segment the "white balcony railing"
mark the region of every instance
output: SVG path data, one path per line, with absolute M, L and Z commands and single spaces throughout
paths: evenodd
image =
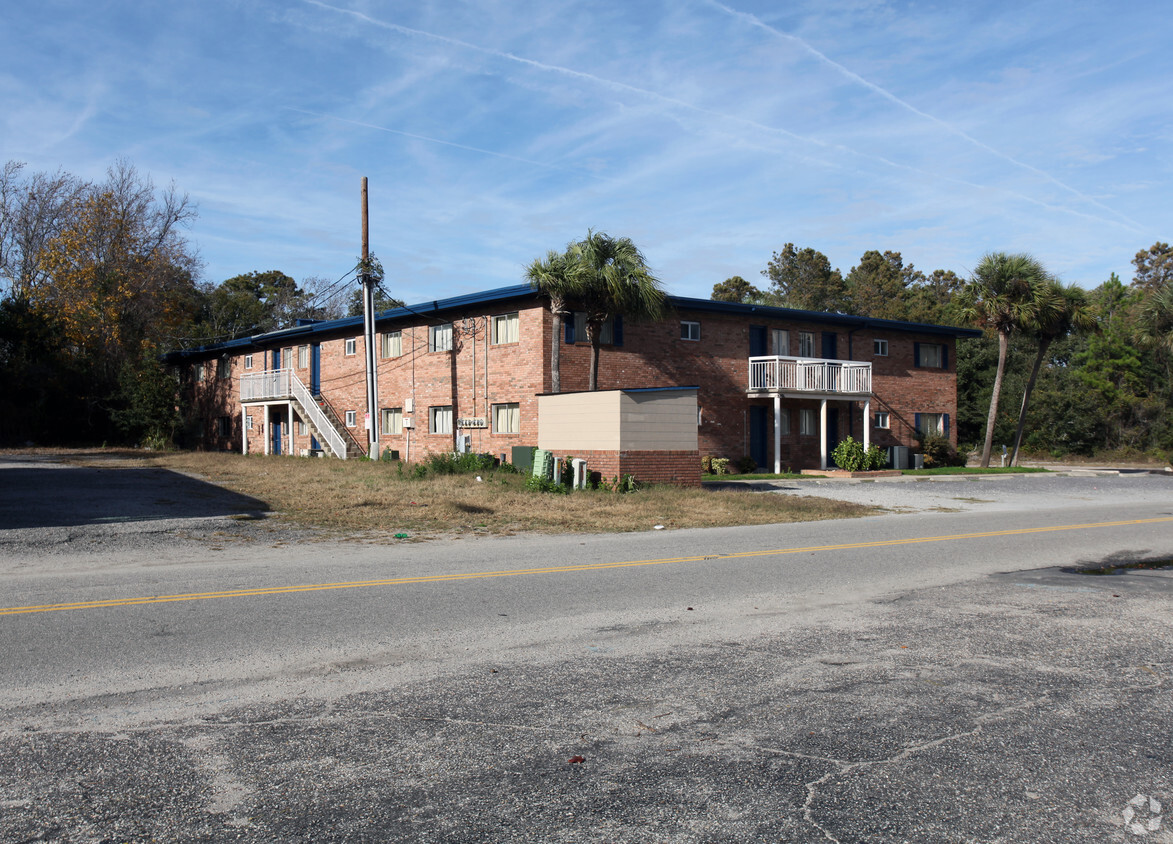
M 298 401 L 323 440 L 335 456 L 345 459 L 347 453 L 345 441 L 307 388 L 289 368 L 242 375 L 240 381 L 241 402 L 287 399 L 294 399 Z
M 770 356 L 749 358 L 749 391 L 832 393 L 860 395 L 871 395 L 871 364 L 864 362 Z

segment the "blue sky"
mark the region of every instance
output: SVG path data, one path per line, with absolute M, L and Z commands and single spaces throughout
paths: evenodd
M 846 273 L 867 249 L 895 250 L 920 269 L 968 272 L 987 250 L 1031 251 L 1066 282 L 1094 286 L 1114 272 L 1129 281 L 1135 252 L 1172 236 L 1173 69 L 1169 7 L 1155 2 L 871 2 L 867 0 L 608 2 L 378 2 L 374 0 L 107 2 L 8 3 L 0 36 L 0 158 L 97 179 L 114 159 L 124 156 L 161 185 L 174 181 L 200 208 L 189 234 L 212 282 L 253 270 L 279 269 L 295 277 L 339 277 L 354 265 L 360 248 L 360 176 L 370 180 L 371 248 L 384 263 L 390 293 L 412 302 L 521 282 L 526 263 L 594 229 L 632 237 L 671 293 L 707 298 L 713 284 L 735 274 L 764 285 L 760 272 L 786 242 L 818 248 Z

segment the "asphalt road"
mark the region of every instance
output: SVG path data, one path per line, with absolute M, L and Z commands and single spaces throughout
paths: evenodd
M 264 505 L 198 486 L 199 513 L 184 515 L 169 488 L 198 482 L 154 473 L 125 484 L 118 472 L 12 462 L 0 465 L 0 835 L 2 841 L 1089 841 L 1173 841 L 1173 699 L 1170 695 L 1173 570 L 1127 569 L 1103 577 L 1064 572 L 1063 567 L 1173 559 L 1173 478 L 1154 476 L 983 480 L 979 483 L 839 485 L 837 495 L 875 495 L 898 513 L 851 521 L 594 537 L 524 537 L 384 545 L 325 544 L 262 519 Z M 92 490 L 72 504 L 71 487 Z

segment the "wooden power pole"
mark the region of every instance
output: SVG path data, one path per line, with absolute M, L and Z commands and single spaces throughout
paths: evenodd
M 376 280 L 369 270 L 368 190 L 367 177 L 363 176 L 361 186 L 362 252 L 360 267 L 364 309 L 364 342 L 366 361 L 367 423 L 368 435 L 368 454 L 371 459 L 378 459 L 378 446 L 379 424 L 377 405 L 377 388 L 375 342 L 374 287 Z

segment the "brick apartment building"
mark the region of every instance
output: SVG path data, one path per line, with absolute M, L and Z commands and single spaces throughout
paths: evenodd
M 847 435 L 884 446 L 915 446 L 919 433 L 940 433 L 956 444 L 956 338 L 978 336 L 974 330 L 669 296 L 671 316 L 654 324 L 615 321 L 604 328 L 598 378 L 599 390 L 695 387 L 699 454 L 738 459 L 749 455 L 763 470 L 825 467 L 829 451 Z M 379 446 L 410 462 L 428 454 L 464 449 L 509 456 L 514 445 L 538 445 L 538 396 L 551 390 L 550 350 L 553 319 L 544 301 L 526 284 L 388 310 L 376 316 L 376 348 Z M 169 361 L 181 368 L 204 448 L 273 454 L 363 454 L 367 449 L 365 357 L 362 317 L 317 322 L 169 355 Z M 565 319 L 560 351 L 561 392 L 586 391 L 590 351 L 581 314 Z

